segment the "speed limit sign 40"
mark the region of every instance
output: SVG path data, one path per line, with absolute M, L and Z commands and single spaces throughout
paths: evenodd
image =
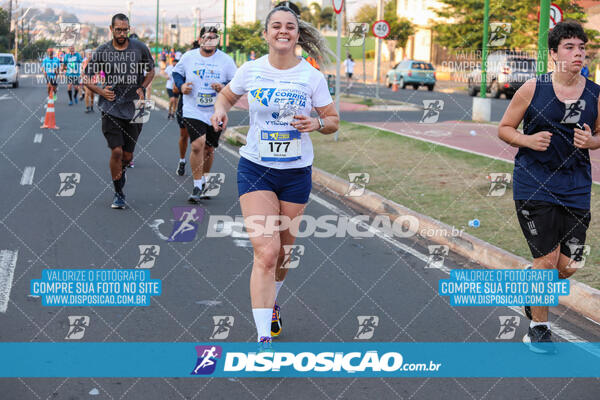
M 390 31 L 390 26 L 388 22 L 384 20 L 380 20 L 375 22 L 372 26 L 372 34 L 378 38 L 383 39 L 387 37 L 389 35 Z

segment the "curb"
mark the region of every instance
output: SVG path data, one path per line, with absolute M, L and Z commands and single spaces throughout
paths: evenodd
M 449 249 L 489 269 L 509 269 L 522 268 L 531 263 L 529 260 L 522 258 L 464 232 L 459 236 L 447 236 L 440 232 L 452 232 L 452 227 L 442 222 L 412 210 L 385 198 L 378 194 L 366 189 L 361 197 L 343 197 L 348 188 L 349 182 L 329 173 L 313 167 L 313 181 L 323 186 L 334 193 L 351 201 L 358 205 L 378 214 L 388 215 L 393 220 L 401 216 L 409 215 L 415 217 L 419 222 L 419 230 L 434 231 L 434 236 L 427 236 L 427 239 L 442 245 L 447 245 Z M 560 297 L 559 303 L 600 324 L 600 291 L 570 278 L 570 295 Z M 242 143 L 246 143 L 246 137 L 234 128 L 230 128 L 223 136 L 232 138 Z

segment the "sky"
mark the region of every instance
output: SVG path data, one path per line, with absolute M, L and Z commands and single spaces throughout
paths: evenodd
M 120 11 L 127 14 L 127 0 L 103 0 L 99 1 L 65 0 L 20 0 L 19 2 L 23 7 L 50 8 L 57 10 L 64 10 L 76 14 L 81 22 L 90 22 L 96 24 L 110 24 L 109 17 Z M 193 7 L 201 7 L 201 20 L 211 20 L 215 21 L 222 20 L 223 10 L 223 0 L 202 0 L 198 1 L 186 0 L 160 0 L 159 9 L 164 10 L 167 23 L 175 23 L 178 14 L 181 25 L 192 25 Z M 154 25 L 156 20 L 156 0 L 132 0 L 131 25 Z M 348 16 L 352 16 L 363 4 L 371 4 L 376 5 L 376 0 L 348 0 L 347 5 Z

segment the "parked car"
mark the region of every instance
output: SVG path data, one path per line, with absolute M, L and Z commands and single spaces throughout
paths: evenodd
M 436 81 L 435 69 L 431 63 L 414 60 L 406 60 L 397 64 L 387 73 L 386 80 L 387 87 L 392 87 L 393 83 L 397 83 L 403 90 L 407 85 L 411 85 L 416 91 L 421 86 L 427 86 L 429 91 L 433 91 Z
M 493 98 L 499 98 L 503 93 L 509 100 L 514 94 L 527 80 L 536 76 L 536 60 L 515 52 L 496 52 L 488 55 L 487 66 L 486 90 Z M 481 67 L 479 66 L 468 75 L 468 94 L 475 97 L 480 91 L 481 79 Z
M 9 53 L 0 53 L 0 84 L 11 84 L 13 88 L 17 88 L 19 83 L 18 80 L 18 68 L 20 64 L 15 62 L 14 56 Z

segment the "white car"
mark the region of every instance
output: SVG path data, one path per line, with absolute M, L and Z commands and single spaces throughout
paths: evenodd
M 18 71 L 19 63 L 16 63 L 13 55 L 9 53 L 0 53 L 0 84 L 11 84 L 13 88 L 17 88 L 19 83 L 18 80 Z

